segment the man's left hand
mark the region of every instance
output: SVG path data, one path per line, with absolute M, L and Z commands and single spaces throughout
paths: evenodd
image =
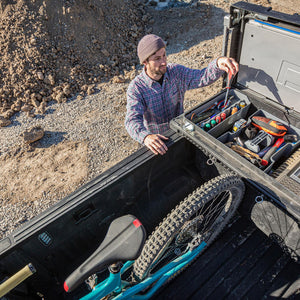
M 219 57 L 217 61 L 217 66 L 222 70 L 228 73 L 231 71 L 233 76 L 235 76 L 239 70 L 239 66 L 235 59 L 228 57 Z

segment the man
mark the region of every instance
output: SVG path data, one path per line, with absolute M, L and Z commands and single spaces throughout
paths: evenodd
M 127 112 L 125 122 L 125 127 L 132 138 L 148 147 L 153 153 L 164 155 L 168 149 L 165 142 L 168 138 L 161 133 L 169 129 L 169 123 L 171 119 L 183 113 L 183 105 L 184 95 L 187 90 L 197 88 L 208 85 L 214 82 L 225 72 L 231 71 L 234 76 L 238 71 L 238 64 L 234 59 L 226 57 L 221 57 L 211 62 L 208 67 L 201 70 L 190 69 L 178 64 L 167 64 L 166 50 L 166 46 L 163 40 L 159 36 L 150 34 L 143 37 L 138 44 L 137 50 L 140 63 L 144 65 L 144 69 L 130 84 L 127 91 Z

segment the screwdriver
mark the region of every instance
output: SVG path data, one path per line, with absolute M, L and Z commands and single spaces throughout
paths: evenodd
M 231 87 L 231 83 L 233 76 L 232 77 L 232 72 L 230 69 L 227 75 L 227 80 L 226 93 L 224 103 L 224 107 L 226 107 L 228 100 L 229 90 Z

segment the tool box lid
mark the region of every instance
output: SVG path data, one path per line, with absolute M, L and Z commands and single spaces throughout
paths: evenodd
M 239 2 L 231 6 L 230 11 L 230 28 L 232 32 L 231 46 L 229 55 L 236 58 L 240 65 L 240 70 L 234 84 L 248 88 L 260 94 L 269 99 L 296 111 L 300 113 L 300 14 L 290 15 L 273 11 L 269 8 L 263 7 L 243 2 Z

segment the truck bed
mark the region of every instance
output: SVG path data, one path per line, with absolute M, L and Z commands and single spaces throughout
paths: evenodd
M 279 246 L 274 243 L 246 218 L 239 215 L 233 221 L 212 245 L 181 274 L 162 289 L 155 299 L 181 299 L 278 299 L 299 299 L 300 293 L 300 265 L 291 260 L 289 256 L 284 254 Z
M 198 186 L 216 176 L 225 172 L 223 166 L 217 162 L 213 165 L 207 165 L 208 158 L 201 150 L 174 132 L 169 135 L 171 142 L 167 155 L 155 157 L 143 148 L 90 182 L 31 221 L 0 242 L 1 257 L 0 262 L 0 280 L 10 276 L 30 262 L 37 268 L 37 273 L 11 292 L 6 298 L 10 300 L 37 299 L 37 295 L 44 295 L 44 299 L 77 299 L 88 292 L 84 284 L 74 295 L 63 292 L 63 283 L 66 277 L 92 253 L 103 239 L 110 223 L 116 217 L 130 213 L 138 217 L 150 234 L 157 225 L 172 209 Z M 261 299 L 264 294 L 274 298 L 300 294 L 300 266 L 284 255 L 279 247 L 275 244 L 249 220 L 249 215 L 255 202 L 255 187 L 246 184 L 246 193 L 239 209 L 239 214 L 209 248 L 190 266 L 181 274 L 155 294 L 153 299 L 191 299 L 250 298 Z M 51 243 L 46 243 L 40 239 L 41 234 L 47 234 L 51 239 Z

